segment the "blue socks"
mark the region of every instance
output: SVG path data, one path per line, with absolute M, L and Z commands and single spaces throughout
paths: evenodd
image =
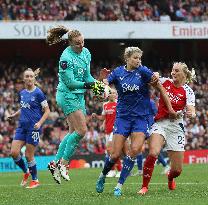
M 13 158 L 14 161 L 16 165 L 17 165 L 21 168 L 19 169 L 23 169 L 21 170 L 25 173 L 27 173 L 27 168 L 24 160 L 23 160 L 21 155 L 20 155 L 15 159 Z
M 137 160 L 137 166 L 139 171 L 142 171 L 143 169 L 143 154 L 142 153 L 136 156 L 138 157 L 136 158 Z
M 110 170 L 111 170 L 115 163 L 113 160 L 111 160 L 110 156 L 106 155 L 104 168 L 103 169 L 102 173 L 105 177 L 107 175 Z
M 36 164 L 35 159 L 33 161 L 29 162 L 28 161 L 28 166 L 30 173 L 32 177 L 32 180 L 37 180 L 37 168 Z
M 123 166 L 120 177 L 118 181 L 118 183 L 123 185 L 126 179 L 129 175 L 134 166 L 135 160 L 136 159 L 133 159 L 129 156 L 128 155 L 124 158 L 123 165 Z

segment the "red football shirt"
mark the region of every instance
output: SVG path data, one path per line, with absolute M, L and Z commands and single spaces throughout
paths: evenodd
M 117 102 L 107 102 L 103 104 L 103 110 L 102 115 L 106 116 L 105 117 L 105 132 L 106 134 L 110 134 L 113 130 L 113 128 L 116 116 L 116 110 Z
M 179 87 L 175 87 L 171 79 L 167 78 L 161 78 L 160 80 L 163 86 L 166 90 L 171 102 L 172 108 L 173 106 L 174 111 L 184 111 L 186 106 L 189 105 L 195 106 L 195 96 L 193 90 L 186 84 L 183 86 Z M 168 117 L 168 110 L 166 106 L 162 97 L 161 97 L 159 101 L 158 112 L 156 116 L 155 115 L 155 120 L 157 120 Z

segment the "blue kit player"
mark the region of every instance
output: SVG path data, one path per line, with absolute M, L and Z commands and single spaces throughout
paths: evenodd
M 116 118 L 114 126 L 113 137 L 114 141 L 113 145 L 112 154 L 106 159 L 104 167 L 97 181 L 96 186 L 96 191 L 99 193 L 103 192 L 105 180 L 106 176 L 122 153 L 122 149 L 126 140 L 127 140 L 128 136 L 131 138 L 131 143 L 128 155 L 124 156 L 123 166 L 119 180 L 117 185 L 114 190 L 114 195 L 119 197 L 122 193 L 121 191 L 124 183 L 127 177 L 130 173 L 134 165 L 135 160 L 136 156 L 140 153 L 144 142 L 149 130 L 150 126 L 149 118 L 151 105 L 150 104 L 149 83 L 155 87 L 157 87 L 165 101 L 168 108 L 168 111 L 171 117 L 175 118 L 176 114 L 172 107 L 169 99 L 166 92 L 158 81 L 158 77 L 150 70 L 145 66 L 141 64 L 142 51 L 137 47 L 129 47 L 125 49 L 124 58 L 126 65 L 115 68 L 104 82 L 109 85 L 114 84 L 118 94 L 118 98 L 116 114 Z
M 36 83 L 35 74 L 32 69 L 28 68 L 23 75 L 23 80 L 25 84 L 25 89 L 19 92 L 19 97 L 20 109 L 16 112 L 8 117 L 9 121 L 14 117 L 19 116 L 19 120 L 18 125 L 14 138 L 12 142 L 11 151 L 11 155 L 14 161 L 20 168 L 24 172 L 23 179 L 20 185 L 25 186 L 30 175 L 33 177 L 30 183 L 26 188 L 34 188 L 40 185 L 37 176 L 37 170 L 36 163 L 34 157 L 35 150 L 37 145 L 38 145 L 41 133 L 41 129 L 42 125 L 47 118 L 50 112 L 50 110 L 45 96 L 40 88 L 36 87 Z M 26 146 L 25 156 L 27 161 L 27 167 L 21 155 L 21 149 L 25 144 Z

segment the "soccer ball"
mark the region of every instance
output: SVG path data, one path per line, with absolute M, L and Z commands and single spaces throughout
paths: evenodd
M 99 100 L 101 100 L 99 101 L 106 100 L 108 98 L 110 93 L 111 93 L 111 89 L 108 85 L 104 85 L 104 90 L 101 94 L 93 96 L 96 97 L 94 98 Z

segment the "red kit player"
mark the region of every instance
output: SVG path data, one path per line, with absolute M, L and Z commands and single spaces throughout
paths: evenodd
M 195 111 L 195 96 L 193 91 L 186 83 L 192 82 L 196 78 L 195 73 L 193 68 L 191 72 L 185 63 L 178 62 L 180 63 L 174 63 L 171 74 L 172 79 L 165 78 L 161 78 L 160 80 L 167 92 L 171 102 L 174 111 L 178 112 L 178 118 L 175 120 L 169 120 L 168 115 L 167 109 L 162 98 L 160 98 L 159 103 L 158 112 L 155 118 L 155 122 L 152 127 L 150 131 L 150 135 L 149 153 L 144 164 L 143 171 L 143 182 L 142 189 L 138 193 L 142 195 L 146 194 L 151 177 L 154 169 L 154 165 L 158 155 L 164 144 L 170 159 L 171 164 L 171 168 L 168 175 L 168 189 L 173 190 L 177 187 L 174 179 L 180 175 L 182 171 L 183 158 L 184 154 L 185 139 L 185 135 L 183 123 L 183 114 L 185 111 L 186 117 L 190 118 L 194 118 L 196 116 Z

